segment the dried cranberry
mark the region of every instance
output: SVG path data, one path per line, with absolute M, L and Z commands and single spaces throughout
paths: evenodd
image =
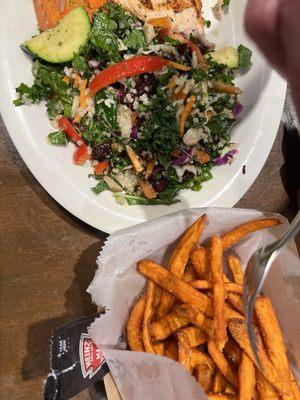
M 184 55 L 187 48 L 186 44 L 180 44 L 176 47 L 177 49 L 177 50 L 180 55 Z
M 135 88 L 136 92 L 135 96 L 140 96 L 145 93 L 147 94 L 151 94 L 155 93 L 155 90 L 157 85 L 157 81 L 154 75 L 152 73 L 151 75 L 147 74 L 143 74 L 136 78 L 136 83 Z
M 158 179 L 156 180 L 151 183 L 153 187 L 156 192 L 160 192 L 164 190 L 165 189 L 167 185 L 167 181 L 163 179 Z
M 106 142 L 104 142 L 102 143 L 97 145 L 93 147 L 92 152 L 92 159 L 100 162 L 110 157 L 111 153 L 111 148 L 110 143 Z

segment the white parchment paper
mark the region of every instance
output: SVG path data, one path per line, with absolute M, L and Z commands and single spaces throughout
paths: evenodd
M 204 208 L 186 210 L 128 228 L 117 232 L 109 237 L 97 260 L 98 269 L 88 291 L 97 305 L 106 307 L 106 313 L 96 320 L 90 327 L 90 334 L 95 343 L 102 347 L 108 364 L 123 400 L 168 400 L 172 399 L 181 400 L 207 399 L 194 379 L 177 363 L 164 357 L 149 354 L 119 350 L 125 342 L 119 339 L 126 333 L 124 329 L 130 309 L 143 290 L 146 280 L 136 272 L 136 262 L 144 258 L 150 258 L 165 266 L 169 254 L 175 246 L 174 242 L 194 220 L 204 213 L 208 214 L 208 225 L 201 240 L 201 244 L 214 233 L 220 235 L 244 222 L 265 216 L 281 218 L 283 223 L 267 231 L 256 232 L 233 248 L 245 265 L 255 249 L 270 242 L 280 235 L 287 226 L 286 220 L 276 214 L 264 214 L 256 210 L 236 209 Z M 293 244 L 278 256 L 266 281 L 265 291 L 270 297 L 277 312 L 287 344 L 290 359 L 298 379 L 300 368 L 300 262 Z

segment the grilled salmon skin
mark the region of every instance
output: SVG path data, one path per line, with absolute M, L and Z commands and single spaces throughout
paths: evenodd
M 174 32 L 182 32 L 188 35 L 191 33 L 199 37 L 203 37 L 204 31 L 204 24 L 201 11 L 202 9 L 202 0 L 114 0 L 114 2 L 122 6 L 127 10 L 145 22 L 151 19 L 169 16 L 172 22 L 171 30 Z

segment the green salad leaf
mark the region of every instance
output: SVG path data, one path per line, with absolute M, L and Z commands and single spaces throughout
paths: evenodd
M 166 200 L 160 198 L 152 199 L 147 199 L 147 198 L 134 195 L 124 194 L 114 194 L 114 197 L 117 199 L 115 200 L 122 199 L 126 200 L 127 204 L 130 205 L 169 205 L 174 204 L 180 202 L 180 199 Z
M 63 131 L 56 131 L 49 134 L 48 137 L 49 142 L 53 145 L 67 145 L 70 140 Z
M 77 71 L 81 73 L 86 73 L 90 72 L 90 70 L 87 62 L 85 57 L 77 54 L 75 54 L 73 59 L 72 62 L 72 67 Z
M 176 116 L 176 108 L 166 92 L 158 89 L 157 98 L 153 99 L 148 111 L 149 113 L 149 117 L 145 124 L 143 134 L 140 143 L 141 147 L 151 151 L 151 152 L 170 155 L 171 151 L 179 145 L 180 138 Z
M 118 37 L 116 33 L 118 26 L 114 20 L 110 18 L 108 14 L 103 11 L 103 9 L 101 9 L 94 14 L 94 21 L 92 29 L 90 33 L 90 40 L 92 45 L 97 52 L 107 61 L 119 61 L 121 58 L 119 51 Z
M 99 182 L 96 186 L 91 188 L 94 193 L 97 194 L 98 194 L 104 191 L 109 190 L 109 188 L 106 182 L 102 180 L 102 181 Z
M 210 119 L 206 125 L 210 130 L 210 135 L 212 139 L 213 142 L 218 142 L 222 139 L 226 141 L 227 143 L 230 139 L 230 130 L 235 120 L 233 119 L 228 118 L 225 114 L 218 114 L 214 116 L 210 118 Z
M 143 32 L 139 30 L 135 29 L 132 29 L 130 32 L 123 40 L 124 45 L 128 47 L 129 50 L 135 50 L 135 51 L 146 46 L 145 38 Z
M 116 92 L 105 89 L 100 90 L 95 97 L 95 114 L 99 122 L 105 126 L 106 130 L 110 132 L 113 131 L 118 131 L 117 116 L 117 107 Z
M 252 64 L 251 59 L 252 55 L 252 51 L 248 48 L 241 44 L 240 44 L 238 48 L 239 61 L 238 62 L 239 67 L 243 69 L 247 69 L 251 67 Z

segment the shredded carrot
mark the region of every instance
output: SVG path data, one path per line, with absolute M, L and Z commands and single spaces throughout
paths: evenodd
M 239 88 L 229 84 L 219 81 L 214 81 L 213 83 L 213 87 L 215 91 L 228 94 L 234 94 L 238 95 L 242 93 L 242 90 Z
M 145 174 L 145 178 L 148 179 L 151 175 L 153 171 L 153 169 L 155 165 L 155 159 L 152 159 L 147 165 Z
M 199 65 L 204 69 L 208 68 L 207 67 L 205 60 L 199 48 L 194 42 L 189 39 L 185 38 L 182 34 L 176 33 L 171 33 L 169 36 L 173 39 L 178 41 L 183 44 L 186 44 L 188 48 L 196 54 Z
M 169 16 L 164 17 L 154 18 L 147 21 L 147 23 L 148 23 L 155 27 L 167 29 L 169 30 L 171 26 L 171 20 Z
M 105 160 L 103 161 L 98 163 L 94 168 L 94 172 L 96 175 L 100 175 L 106 168 L 109 164 L 109 160 Z
M 87 85 L 87 80 L 85 79 L 86 80 L 82 80 L 80 84 L 80 107 L 84 109 L 85 108 L 87 107 L 87 98 L 85 93 Z
M 64 82 L 65 82 L 68 86 L 70 82 L 70 78 L 66 76 L 63 76 L 65 77 L 61 80 Z
M 181 88 L 178 92 L 173 94 L 172 97 L 176 100 L 185 100 L 187 96 L 187 93 L 184 92 L 184 88 L 185 87 Z
M 179 63 L 167 60 L 168 61 L 168 65 L 169 65 L 176 69 L 184 71 L 188 71 L 191 70 L 191 67 L 185 65 L 179 64 Z
M 189 115 L 196 100 L 195 96 L 193 95 L 188 99 L 184 109 L 180 116 L 179 121 L 179 130 L 180 136 L 183 136 L 185 127 L 186 121 Z
M 178 75 L 173 75 L 171 79 L 169 81 L 167 85 L 167 87 L 170 91 L 173 90 L 176 85 L 176 80 L 178 77 Z
M 179 150 L 179 149 L 176 148 L 172 150 L 171 155 L 174 157 L 178 158 L 182 155 L 181 154 Z
M 131 120 L 132 124 L 135 124 L 136 121 L 138 116 L 138 114 L 136 111 L 132 113 L 131 116 Z
M 73 120 L 74 123 L 80 123 L 82 117 L 78 114 L 76 115 L 75 116 Z
M 78 88 L 80 83 L 81 78 L 80 77 L 79 75 L 75 75 L 73 86 L 76 88 Z

